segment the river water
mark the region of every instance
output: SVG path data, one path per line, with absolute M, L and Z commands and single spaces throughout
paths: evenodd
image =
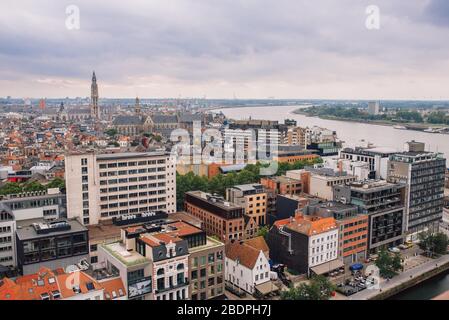
M 239 119 L 261 119 L 276 120 L 282 122 L 287 118 L 296 120 L 299 126 L 318 126 L 327 128 L 336 131 L 339 138 L 345 142 L 343 146 L 350 147 L 355 145 L 362 139 L 370 142 L 377 146 L 397 148 L 399 152 L 403 150 L 405 142 L 413 140 L 426 143 L 426 150 L 431 151 L 437 151 L 445 154 L 446 159 L 449 159 L 449 135 L 445 134 L 428 133 L 419 131 L 405 130 L 401 130 L 395 129 L 391 126 L 387 126 L 363 123 L 349 122 L 322 119 L 308 116 L 291 113 L 302 106 L 270 106 L 268 107 L 258 107 L 226 108 L 221 110 L 228 118 Z
M 402 152 L 405 142 L 413 140 L 426 143 L 426 150 L 444 153 L 446 159 L 449 159 L 449 135 L 429 133 L 417 131 L 395 129 L 391 126 L 386 126 L 362 123 L 328 120 L 291 113 L 302 106 L 270 106 L 268 107 L 258 107 L 226 108 L 221 110 L 228 118 L 237 119 L 261 119 L 276 120 L 283 123 L 284 119 L 293 119 L 297 121 L 299 126 L 318 126 L 327 128 L 336 131 L 339 138 L 345 142 L 344 146 L 349 147 L 353 146 L 363 139 L 372 143 L 377 146 L 390 147 L 397 149 Z M 399 294 L 391 299 L 398 300 L 428 300 L 444 292 L 449 290 L 449 272 L 431 279 Z

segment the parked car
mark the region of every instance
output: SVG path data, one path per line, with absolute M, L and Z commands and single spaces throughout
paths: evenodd
M 390 252 L 395 253 L 399 253 L 400 251 L 400 249 L 396 247 L 392 247 L 388 249 Z

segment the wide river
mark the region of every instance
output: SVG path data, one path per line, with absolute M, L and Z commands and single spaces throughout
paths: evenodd
M 404 143 L 412 140 L 424 142 L 428 151 L 437 151 L 445 154 L 446 159 L 449 159 L 449 135 L 428 133 L 417 131 L 395 129 L 391 126 L 386 126 L 362 123 L 328 120 L 296 114 L 292 112 L 302 106 L 270 106 L 268 107 L 253 107 L 231 108 L 221 109 L 225 116 L 232 119 L 262 119 L 275 120 L 282 122 L 287 118 L 296 120 L 299 126 L 318 126 L 327 128 L 336 131 L 339 138 L 346 143 L 343 145 L 350 147 L 356 145 L 362 139 L 370 142 L 377 146 L 390 147 L 395 148 L 399 151 L 403 150 Z M 421 284 L 399 294 L 391 299 L 396 300 L 428 300 L 444 292 L 449 290 L 449 274 L 447 273 L 431 279 Z
M 327 128 L 336 131 L 339 138 L 345 142 L 343 146 L 350 147 L 355 145 L 362 139 L 370 142 L 377 146 L 392 147 L 402 151 L 405 142 L 413 140 L 426 143 L 426 150 L 431 151 L 437 151 L 445 154 L 446 159 L 449 159 L 449 135 L 445 134 L 439 134 L 408 130 L 401 130 L 395 129 L 391 126 L 387 126 L 363 123 L 350 122 L 322 119 L 314 117 L 309 117 L 292 112 L 302 106 L 268 106 L 266 107 L 253 107 L 231 108 L 220 109 L 228 118 L 239 119 L 261 119 L 276 120 L 282 122 L 287 118 L 296 120 L 299 126 L 318 126 Z

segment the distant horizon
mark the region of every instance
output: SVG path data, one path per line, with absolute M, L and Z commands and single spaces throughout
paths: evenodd
M 211 98 L 189 97 L 143 97 L 139 96 L 135 97 L 100 97 L 99 100 L 134 100 L 138 97 L 140 101 L 145 100 L 189 100 L 212 101 L 245 101 L 282 102 L 297 102 L 320 101 L 329 101 L 352 102 L 371 102 L 375 101 L 384 102 L 449 102 L 449 99 L 403 99 L 399 98 L 395 99 L 377 99 L 339 98 L 335 99 L 321 98 L 276 98 L 272 99 L 266 98 L 243 98 L 239 99 L 229 98 Z M 63 100 L 90 99 L 90 96 L 66 97 L 16 97 L 10 96 L 9 100 Z M 7 100 L 8 96 L 0 96 L 0 100 Z

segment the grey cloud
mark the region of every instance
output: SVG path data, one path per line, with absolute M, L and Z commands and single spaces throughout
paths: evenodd
M 91 70 L 96 69 L 101 80 L 116 87 L 137 85 L 140 79 L 162 79 L 177 86 L 199 86 L 206 90 L 211 83 L 233 83 L 237 89 L 245 84 L 266 87 L 298 84 L 318 86 L 322 83 L 336 80 L 347 81 L 348 87 L 353 80 L 358 82 L 421 72 L 427 76 L 438 76 L 442 69 L 439 63 L 445 61 L 449 45 L 441 40 L 449 35 L 439 20 L 444 8 L 443 1 L 434 0 L 427 6 L 425 0 L 407 1 L 376 0 L 381 10 L 382 30 L 372 32 L 365 28 L 365 8 L 371 1 L 345 0 L 338 1 L 326 0 L 203 0 L 153 1 L 136 0 L 131 3 L 122 1 L 41 1 L 0 2 L 0 12 L 8 12 L 8 18 L 0 20 L 0 80 L 55 78 L 88 81 Z M 64 11 L 67 4 L 77 4 L 81 11 L 81 31 L 69 31 L 64 28 Z M 8 93 L 0 89 L 0 95 Z M 50 94 L 58 95 L 57 91 Z

